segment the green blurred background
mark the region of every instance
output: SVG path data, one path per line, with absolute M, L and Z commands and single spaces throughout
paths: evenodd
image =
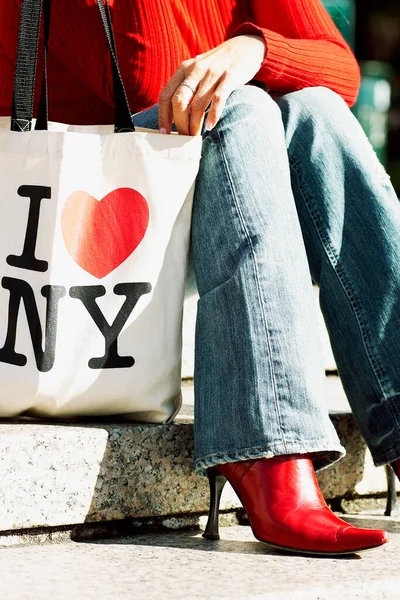
M 400 0 L 322 0 L 324 4 L 347 41 L 352 47 L 360 63 L 363 77 L 358 101 L 353 110 L 367 134 L 378 156 L 389 172 L 398 195 L 400 195 Z

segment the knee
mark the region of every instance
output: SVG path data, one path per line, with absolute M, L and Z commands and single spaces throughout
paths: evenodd
M 253 109 L 256 108 L 261 108 L 267 106 L 273 107 L 275 103 L 272 100 L 267 92 L 257 86 L 251 85 L 243 85 L 232 92 L 227 101 L 226 105 L 227 107 L 231 106 L 240 105 L 246 106 Z
M 282 128 L 282 117 L 278 106 L 265 91 L 255 86 L 249 85 L 245 85 L 233 91 L 226 102 L 219 124 L 219 128 L 223 129 L 226 127 L 240 122 L 249 124 L 253 122 L 260 125 L 262 121 L 270 124 L 279 124 Z
M 322 132 L 340 133 L 342 135 L 350 132 L 356 120 L 343 98 L 333 91 L 324 87 L 310 87 L 294 92 L 286 94 L 279 99 L 278 103 L 281 110 L 282 116 L 287 128 L 292 124 L 294 129 L 299 131 L 303 124 Z
M 316 87 L 310 87 L 288 94 L 289 101 L 293 101 L 301 105 L 306 110 L 312 112 L 315 110 L 328 110 L 332 107 L 336 110 L 340 110 L 344 109 L 347 111 L 349 110 L 346 103 L 340 95 L 328 88 L 321 86 Z

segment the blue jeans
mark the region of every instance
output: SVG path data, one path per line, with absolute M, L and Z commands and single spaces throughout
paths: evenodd
M 324 367 L 313 298 L 311 278 L 319 285 L 321 305 L 341 379 L 355 417 L 377 466 L 400 458 L 400 206 L 389 179 L 352 113 L 340 97 L 326 88 L 310 88 L 276 97 L 248 85 L 231 94 L 218 126 L 203 135 L 203 153 L 196 185 L 192 229 L 192 251 L 199 298 L 196 331 L 195 374 L 195 469 L 200 476 L 212 465 L 246 459 L 296 453 L 311 453 L 316 469 L 329 465 L 344 454 L 327 412 Z M 137 125 L 157 128 L 157 106 L 133 118 Z

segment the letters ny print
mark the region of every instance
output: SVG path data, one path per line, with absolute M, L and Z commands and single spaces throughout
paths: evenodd
M 90 359 L 88 365 L 90 369 L 131 368 L 135 362 L 133 356 L 119 356 L 118 351 L 118 337 L 141 296 L 151 292 L 152 286 L 147 282 L 116 284 L 113 290 L 115 295 L 125 296 L 125 301 L 110 325 L 95 301 L 106 294 L 106 288 L 101 285 L 73 286 L 67 291 L 65 287 L 57 285 L 44 285 L 40 291 L 46 302 L 46 313 L 44 329 L 41 323 L 35 295 L 31 286 L 21 278 L 2 277 L 1 286 L 9 292 L 8 321 L 5 343 L 0 350 L 0 361 L 23 367 L 27 362 L 27 357 L 16 350 L 16 337 L 21 303 L 24 307 L 37 368 L 41 372 L 48 372 L 54 366 L 58 323 L 59 303 L 67 296 L 80 301 L 104 338 L 105 347 L 104 354 Z M 83 269 L 98 279 L 105 277 L 129 257 L 142 240 L 147 229 L 149 218 L 148 204 L 141 194 L 129 188 L 120 188 L 109 193 L 100 202 L 85 192 L 75 192 L 67 199 L 63 208 L 61 224 L 65 245 L 72 259 Z M 23 249 L 20 255 L 9 254 L 5 260 L 11 267 L 44 273 L 50 268 L 47 261 L 35 256 L 42 200 L 51 200 L 51 187 L 22 184 L 17 190 L 18 196 L 30 200 Z M 117 218 L 124 218 L 124 228 L 113 227 Z M 107 248 L 107 252 L 100 252 L 102 248 Z

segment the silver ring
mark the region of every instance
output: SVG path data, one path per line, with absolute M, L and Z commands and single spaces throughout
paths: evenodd
M 185 86 L 188 87 L 192 92 L 194 96 L 196 94 L 196 90 L 193 89 L 190 84 L 186 83 L 187 82 L 183 82 L 179 85 L 181 86 Z

